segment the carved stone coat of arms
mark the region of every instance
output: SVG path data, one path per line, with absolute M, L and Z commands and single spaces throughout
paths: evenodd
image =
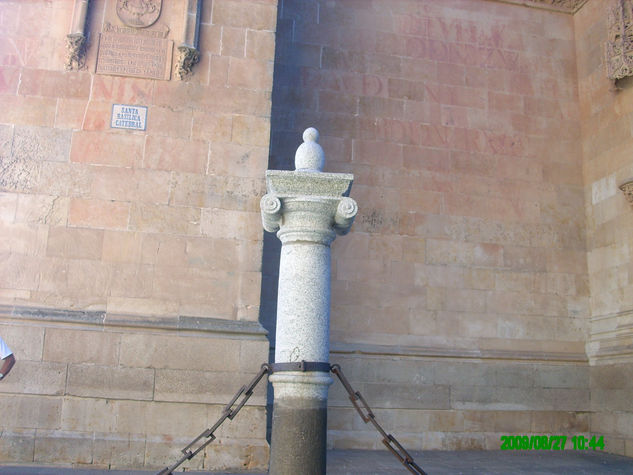
M 162 4 L 162 0 L 117 0 L 116 11 L 119 18 L 125 25 L 136 28 L 143 28 L 148 27 L 156 22 L 160 15 Z

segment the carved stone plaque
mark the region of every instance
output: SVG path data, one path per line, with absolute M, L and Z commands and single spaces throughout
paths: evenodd
M 100 36 L 97 58 L 96 74 L 104 74 L 166 80 L 170 80 L 173 41 L 163 38 L 140 35 L 103 32 Z

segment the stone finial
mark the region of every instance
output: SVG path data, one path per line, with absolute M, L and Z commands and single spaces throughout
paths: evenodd
M 303 134 L 303 139 L 304 141 L 298 148 L 295 155 L 295 168 L 299 171 L 322 171 L 324 166 L 325 158 L 322 147 L 317 143 L 319 136 L 317 129 L 310 127 L 305 130 Z

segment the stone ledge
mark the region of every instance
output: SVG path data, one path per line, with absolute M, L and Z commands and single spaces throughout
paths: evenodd
M 114 328 L 119 327 L 131 327 L 161 330 L 189 331 L 229 335 L 232 336 L 239 335 L 254 338 L 264 339 L 268 333 L 259 322 L 249 321 L 223 320 L 225 319 L 186 316 L 164 317 L 112 314 L 102 311 L 76 310 L 20 306 L 0 305 L 0 318 L 13 320 L 80 324 Z
M 14 306 L 4 305 L 0 305 L 0 317 L 15 319 L 49 321 L 59 321 L 64 322 L 103 325 L 105 320 L 105 311 L 89 311 L 69 310 L 39 307 Z
M 385 345 L 358 343 L 331 342 L 331 354 L 346 355 L 350 354 L 394 356 L 419 357 L 446 358 L 473 359 L 494 359 L 528 361 L 569 362 L 577 362 L 588 363 L 586 353 L 568 352 L 557 352 L 533 350 L 480 349 L 471 349 L 444 347 L 389 345 Z
M 628 363 L 633 361 L 633 311 L 627 310 L 608 314 L 595 316 L 590 319 L 590 332 L 587 346 L 590 359 L 593 364 L 601 364 Z
M 631 341 L 631 337 L 626 337 L 622 336 L 603 340 L 596 345 L 594 341 L 590 347 L 590 360 L 593 365 L 617 364 L 626 363 L 633 363 L 633 344 Z

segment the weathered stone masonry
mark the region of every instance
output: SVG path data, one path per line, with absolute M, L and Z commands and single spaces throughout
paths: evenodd
M 276 313 L 278 246 L 262 234 L 259 207 L 266 169 L 292 169 L 291 161 L 305 127 L 315 125 L 328 158 L 324 172 L 353 174 L 358 216 L 349 235 L 332 243 L 331 362 L 337 362 L 371 404 L 378 418 L 409 449 L 498 448 L 500 433 L 602 433 L 609 451 L 632 455 L 630 240 L 633 210 L 618 186 L 631 181 L 630 78 L 608 79 L 604 53 L 610 27 L 603 1 L 365 0 L 203 0 L 199 14 L 198 61 L 184 79 L 176 77 L 177 47 L 194 42 L 183 13 L 194 1 L 163 1 L 160 17 L 147 30 L 174 44 L 169 81 L 95 74 L 99 33 L 130 27 L 118 22 L 115 0 L 90 0 L 83 32 L 86 36 L 84 66 L 75 58 L 67 72 L 67 35 L 80 31 L 72 0 L 46 2 L 0 1 L 0 331 L 17 355 L 18 365 L 0 387 L 2 413 L 1 462 L 83 464 L 106 467 L 162 467 L 177 458 L 178 450 L 215 419 L 233 391 L 250 379 L 275 346 L 273 317 Z M 266 400 L 263 388 L 191 468 L 266 467 Z M 379 449 L 380 439 L 357 420 L 341 387 L 331 386 L 328 405 L 329 446 Z M 147 130 L 111 129 L 112 104 L 148 107 Z

